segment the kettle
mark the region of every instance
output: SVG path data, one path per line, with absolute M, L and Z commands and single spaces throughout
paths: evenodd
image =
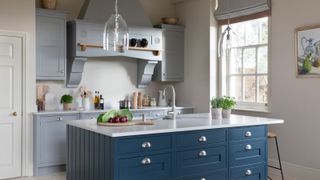
M 159 90 L 159 96 L 158 105 L 161 106 L 167 106 L 166 98 L 165 95 L 164 95 L 162 90 Z

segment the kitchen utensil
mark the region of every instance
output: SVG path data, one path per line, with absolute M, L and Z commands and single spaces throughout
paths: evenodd
M 137 92 L 134 92 L 133 94 L 132 107 L 133 109 L 137 109 L 138 105 L 138 96 Z
M 162 90 L 159 90 L 158 94 L 159 92 L 159 96 L 158 105 L 161 106 L 167 106 L 166 97 L 164 95 Z
M 179 19 L 175 17 L 165 17 L 161 18 L 163 24 L 176 25 Z
M 138 108 L 142 108 L 143 106 L 143 100 L 142 93 L 140 92 L 138 92 Z

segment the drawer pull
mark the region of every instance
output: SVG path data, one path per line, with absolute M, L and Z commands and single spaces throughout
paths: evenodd
M 248 176 L 252 175 L 252 171 L 250 169 L 246 170 L 246 171 L 245 175 Z
M 56 120 L 61 121 L 64 119 L 61 117 L 60 117 Z
M 201 142 L 206 142 L 207 140 L 208 139 L 204 136 L 201 136 L 198 141 Z
M 253 147 L 249 144 L 248 143 L 245 147 L 246 150 L 251 150 L 252 148 Z
M 151 148 L 151 143 L 149 142 L 145 142 L 142 144 L 142 148 Z
M 141 162 L 141 164 L 146 165 L 151 164 L 151 159 L 149 158 L 144 158 Z
M 251 137 L 252 135 L 253 134 L 249 131 L 248 130 L 245 134 L 245 137 Z
M 202 178 L 199 180 L 206 180 L 206 178 Z
M 207 156 L 207 152 L 204 150 L 203 150 L 199 152 L 199 156 L 202 157 L 206 157 Z

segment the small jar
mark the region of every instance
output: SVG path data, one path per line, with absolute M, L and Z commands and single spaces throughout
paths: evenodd
M 151 98 L 150 101 L 150 106 L 155 107 L 157 105 L 156 98 Z

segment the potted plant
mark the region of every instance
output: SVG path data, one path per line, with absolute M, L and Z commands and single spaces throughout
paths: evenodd
M 63 103 L 63 108 L 66 112 L 67 111 L 72 109 L 72 105 L 73 97 L 70 95 L 66 94 L 62 96 L 60 102 L 62 105 Z
M 219 97 L 214 97 L 216 98 L 212 98 L 211 101 L 211 110 L 212 118 L 215 119 L 221 119 L 222 117 L 222 112 L 223 98 Z
M 225 118 L 230 118 L 231 111 L 234 107 L 236 104 L 235 98 L 234 97 L 224 96 L 223 98 L 222 107 L 223 111 L 222 109 L 222 117 Z

